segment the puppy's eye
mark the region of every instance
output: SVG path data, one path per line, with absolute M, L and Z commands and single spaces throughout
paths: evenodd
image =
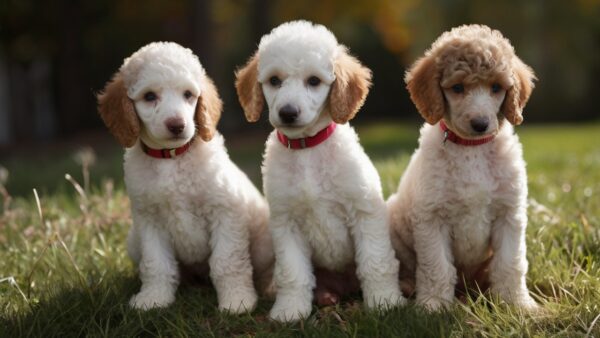
M 144 100 L 148 102 L 152 102 L 158 99 L 157 95 L 154 92 L 150 91 L 144 94 Z
M 459 94 L 464 92 L 464 85 L 460 84 L 456 84 L 451 87 L 451 88 L 453 92 Z
M 269 78 L 269 82 L 271 85 L 276 87 L 281 85 L 282 81 L 276 76 L 273 76 Z
M 184 97 L 185 99 L 189 99 L 194 96 L 193 95 L 191 92 L 192 91 L 187 90 L 184 93 Z
M 491 89 L 493 93 L 497 93 L 501 91 L 502 87 L 498 83 L 494 83 L 493 85 L 492 83 Z
M 310 86 L 314 87 L 318 86 L 321 82 L 321 81 L 318 77 L 314 76 L 312 76 L 308 78 L 307 82 Z

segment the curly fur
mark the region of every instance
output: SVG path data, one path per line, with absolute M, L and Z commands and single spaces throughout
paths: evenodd
M 249 121 L 257 121 L 264 102 L 268 105 L 270 123 L 289 138 L 312 136 L 333 121 L 341 123 L 327 140 L 315 147 L 298 150 L 288 149 L 278 142 L 275 130 L 267 139 L 263 165 L 264 190 L 271 210 L 269 225 L 272 233 L 276 260 L 274 278 L 277 285 L 277 297 L 270 314 L 271 318 L 281 321 L 293 321 L 310 315 L 315 279 L 313 266 L 330 270 L 344 271 L 355 262 L 366 305 L 371 308 L 401 304 L 404 300 L 397 284 L 398 262 L 394 256 L 387 228 L 386 211 L 378 173 L 360 145 L 356 133 L 346 122 L 354 116 L 364 101 L 370 85 L 371 72 L 348 54 L 346 50 L 325 27 L 304 21 L 284 23 L 262 38 L 257 52 L 244 67 L 237 72 L 236 86 L 242 106 Z M 289 104 L 300 107 L 299 121 L 291 128 L 279 119 L 279 108 Z M 310 75 L 318 75 L 322 81 L 319 86 L 310 89 L 305 83 Z M 276 74 L 283 82 L 278 86 L 270 85 L 268 79 Z
M 468 84 L 495 81 L 500 83 L 503 87 L 508 88 L 507 95 L 502 111 L 506 117 L 512 124 L 517 125 L 522 122 L 522 109 L 526 104 L 534 86 L 533 82 L 535 78 L 531 69 L 517 57 L 511 44 L 500 32 L 481 25 L 464 25 L 444 33 L 436 40 L 422 58 L 416 61 L 406 74 L 405 78 L 411 98 L 426 121 L 431 124 L 437 123 L 445 114 L 445 106 L 442 88 L 447 88 L 458 82 Z
M 273 259 L 271 239 L 267 228 L 268 210 L 266 202 L 244 173 L 230 159 L 225 148 L 223 138 L 216 130 L 222 105 L 215 87 L 192 52 L 174 43 L 151 43 L 127 58 L 119 71 L 98 98 L 100 114 L 108 127 L 120 143 L 126 147 L 124 166 L 126 187 L 131 200 L 133 223 L 127 242 L 129 255 L 138 267 L 142 285 L 140 292 L 130 300 L 131 306 L 142 309 L 166 306 L 173 302 L 180 279 L 179 265 L 188 267 L 209 264 L 211 281 L 216 289 L 220 309 L 232 312 L 243 312 L 254 308 L 257 298 L 252 277 L 261 291 L 267 291 L 271 286 Z M 159 149 L 178 147 L 192 141 L 188 151 L 172 159 L 157 159 L 144 154 L 140 142 Z M 173 117 L 183 121 L 185 126 L 180 137 L 173 137 L 165 124 Z M 150 91 L 156 93 L 157 99 L 149 103 L 143 96 Z M 192 98 L 185 98 L 186 89 L 192 94 Z
M 454 301 L 455 287 L 458 280 L 475 281 L 482 287 L 489 282 L 491 290 L 507 301 L 527 309 L 535 309 L 537 305 L 528 293 L 525 281 L 527 266 L 525 241 L 527 185 L 525 165 L 522 155 L 522 147 L 510 124 L 502 123 L 504 114 L 510 123 L 517 124 L 521 122 L 521 112 L 532 90 L 533 72 L 517 58 L 511 45 L 500 33 L 484 26 L 472 25 L 456 28 L 443 34 L 421 58 L 417 60 L 406 75 L 407 87 L 417 108 L 428 123 L 421 127 L 419 145 L 401 179 L 397 192 L 387 201 L 393 245 L 403 266 L 402 276 L 410 279 L 416 277 L 416 301 L 433 311 L 448 305 Z M 467 131 L 474 118 L 489 121 L 489 128 L 479 136 L 496 135 L 492 142 L 477 146 L 466 146 L 444 141 L 444 134 L 437 123 L 443 118 L 450 129 L 463 136 L 475 138 L 473 131 Z M 457 84 L 464 85 L 464 93 L 454 93 L 449 88 Z

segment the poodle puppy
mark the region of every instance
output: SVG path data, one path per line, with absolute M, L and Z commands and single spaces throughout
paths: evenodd
M 142 309 L 167 306 L 173 302 L 180 279 L 180 266 L 191 268 L 209 264 L 211 279 L 217 292 L 219 309 L 235 313 L 253 310 L 257 300 L 253 276 L 260 290 L 267 290 L 274 260 L 270 235 L 268 231 L 268 204 L 247 177 L 230 159 L 225 148 L 223 138 L 216 129 L 221 112 L 222 104 L 215 87 L 192 51 L 175 43 L 157 42 L 145 46 L 126 59 L 120 69 L 98 97 L 100 115 L 111 132 L 122 146 L 126 147 L 124 158 L 125 182 L 130 199 L 133 222 L 127 242 L 129 255 L 138 267 L 142 283 L 141 291 L 130 300 L 131 307 Z
M 276 300 L 270 313 L 271 318 L 280 321 L 294 321 L 310 315 L 315 281 L 313 266 L 343 272 L 355 263 L 367 307 L 371 308 L 395 306 L 404 302 L 397 280 L 399 264 L 395 257 L 389 236 L 385 205 L 378 173 L 359 143 L 357 135 L 347 122 L 353 118 L 363 103 L 369 90 L 371 73 L 341 45 L 327 28 L 304 21 L 283 23 L 261 39 L 258 49 L 245 66 L 237 72 L 236 89 L 247 120 L 253 122 L 258 120 L 266 100 L 269 112 L 269 120 L 275 129 L 267 140 L 262 171 L 265 192 L 271 213 L 269 222 L 276 259 L 274 277 L 277 288 Z
M 527 180 L 521 145 L 511 126 L 522 123 L 522 111 L 533 89 L 535 77 L 532 70 L 517 57 L 511 44 L 500 32 L 481 25 L 467 25 L 455 28 L 439 37 L 425 54 L 412 65 L 405 78 L 410 96 L 427 123 L 420 130 L 419 145 L 401 179 L 397 193 L 388 198 L 388 207 L 393 245 L 405 271 L 416 275 L 416 301 L 432 311 L 453 303 L 457 279 L 484 281 L 490 283 L 490 289 L 504 300 L 526 309 L 535 309 L 537 305 L 529 294 L 525 279 L 528 266 L 526 258 L 525 230 L 527 223 Z

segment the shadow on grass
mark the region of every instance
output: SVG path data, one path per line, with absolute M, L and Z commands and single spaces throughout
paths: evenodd
M 11 318 L 2 326 L 6 331 L 0 336 L 102 336 L 121 337 L 165 335 L 169 336 L 194 335 L 210 335 L 215 329 L 226 328 L 221 323 L 225 315 L 219 315 L 213 304 L 217 303 L 215 295 L 209 287 L 180 287 L 177 296 L 177 301 L 168 308 L 141 312 L 131 309 L 128 304 L 129 298 L 139 290 L 140 284 L 137 276 L 117 276 L 104 279 L 97 287 L 90 290 L 84 290 L 80 288 L 66 289 L 49 295 L 26 311 Z M 237 324 L 251 325 L 252 318 L 248 316 L 236 318 Z
M 98 286 L 89 291 L 78 288 L 65 289 L 49 295 L 27 310 L 8 318 L 0 327 L 0 336 L 108 336 L 112 337 L 153 336 L 231 336 L 263 334 L 282 337 L 297 336 L 333 337 L 346 336 L 447 336 L 454 332 L 463 332 L 465 328 L 460 328 L 462 320 L 457 320 L 456 314 L 426 314 L 421 310 L 411 306 L 392 310 L 384 314 L 365 311 L 357 300 L 349 300 L 338 306 L 315 309 L 310 317 L 301 323 L 281 324 L 268 321 L 267 316 L 272 302 L 261 299 L 254 313 L 236 316 L 220 313 L 216 307 L 217 303 L 215 291 L 209 286 L 196 287 L 186 286 L 178 289 L 176 302 L 168 308 L 139 312 L 128 307 L 128 299 L 139 290 L 140 283 L 136 276 L 114 276 L 105 278 Z

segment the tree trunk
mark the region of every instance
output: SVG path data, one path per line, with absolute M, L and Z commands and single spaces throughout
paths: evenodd
M 57 94 L 57 112 L 60 129 L 61 134 L 69 134 L 74 132 L 80 128 L 84 115 L 91 112 L 86 111 L 86 95 L 91 95 L 82 65 L 83 59 L 82 38 L 83 40 L 82 31 L 83 27 L 81 5 L 78 1 L 61 1 L 56 3 L 60 8 L 59 12 L 64 13 L 60 18 L 59 41 L 59 50 L 57 64 L 57 75 L 58 79 Z
M 214 62 L 215 56 L 214 39 L 215 33 L 214 24 L 212 20 L 212 9 L 213 1 L 209 0 L 194 0 L 192 7 L 192 42 L 192 48 L 194 52 L 199 58 L 203 66 L 208 74 L 212 74 L 216 71 Z
M 270 9 L 271 7 L 270 0 L 256 0 L 253 2 L 252 15 L 252 26 L 254 38 L 253 41 L 259 42 L 261 37 L 269 32 L 271 28 L 271 20 Z

